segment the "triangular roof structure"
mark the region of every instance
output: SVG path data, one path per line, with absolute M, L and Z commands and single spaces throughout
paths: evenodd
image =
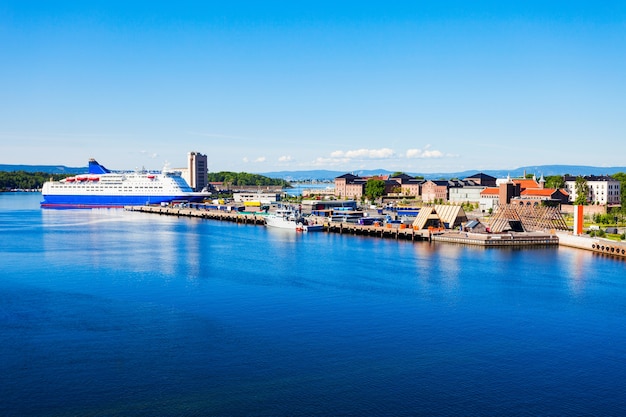
M 473 175 L 466 177 L 465 179 L 481 179 L 495 180 L 496 178 L 492 176 L 480 172 Z
M 420 210 L 413 223 L 413 228 L 420 230 L 426 229 L 431 226 L 438 227 L 443 224 L 443 221 L 435 211 L 434 207 L 422 207 Z
M 491 221 L 490 228 L 492 232 L 499 233 L 508 230 L 512 230 L 514 224 L 520 224 L 525 231 L 565 230 L 569 229 L 558 207 L 554 207 L 539 205 L 511 204 L 498 205 Z
M 484 186 L 492 186 L 496 184 L 496 178 L 481 172 L 465 178 L 465 180 L 468 180 Z
M 359 177 L 350 173 L 347 173 L 337 177 L 335 178 L 343 178 L 347 180 L 353 180 Z
M 422 207 L 413 223 L 414 228 L 421 230 L 432 226 L 437 227 L 441 227 L 445 225 L 449 228 L 455 228 L 468 221 L 466 214 L 461 206 L 449 205 L 437 205 L 433 207 Z
M 462 207 L 463 206 L 451 205 L 436 205 L 435 209 L 437 213 L 443 221 L 449 225 L 449 228 L 453 228 L 458 227 L 462 223 L 468 221 L 466 214 Z

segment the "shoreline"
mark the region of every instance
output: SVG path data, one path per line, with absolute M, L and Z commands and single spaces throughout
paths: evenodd
M 339 222 L 331 222 L 324 218 L 318 218 L 316 224 L 321 224 L 324 232 L 418 241 L 425 241 L 491 247 L 519 247 L 564 246 L 585 250 L 600 254 L 626 259 L 626 243 L 613 241 L 596 237 L 576 236 L 568 232 L 515 232 L 499 234 L 488 234 L 465 232 L 454 230 L 418 230 L 410 227 L 362 225 Z M 124 210 L 129 211 L 167 215 L 202 218 L 246 224 L 265 225 L 265 213 L 256 213 L 190 208 L 151 206 L 125 206 Z

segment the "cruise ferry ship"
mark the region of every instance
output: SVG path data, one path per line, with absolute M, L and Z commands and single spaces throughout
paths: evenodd
M 52 208 L 119 208 L 130 205 L 144 205 L 168 203 L 177 200 L 192 202 L 201 201 L 211 194 L 207 192 L 194 192 L 181 175 L 180 171 L 169 170 L 165 168 L 160 172 L 139 171 L 133 172 L 114 172 L 106 168 L 94 159 L 89 159 L 89 165 L 88 174 L 78 175 L 57 181 L 49 181 L 43 184 L 41 207 Z

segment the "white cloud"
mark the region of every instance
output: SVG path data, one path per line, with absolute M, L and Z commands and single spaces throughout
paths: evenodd
M 437 150 L 431 150 L 430 145 L 426 145 L 424 150 L 418 149 L 408 149 L 406 152 L 406 158 L 412 159 L 421 158 L 419 159 L 437 158 L 441 158 L 445 155 L 441 151 Z
M 242 160 L 244 163 L 248 163 L 249 162 L 249 158 L 247 157 L 243 157 Z
M 424 158 L 439 158 L 443 157 L 443 153 L 441 151 L 435 150 L 429 151 L 431 150 L 425 150 L 422 156 Z
M 331 158 L 365 159 L 385 159 L 394 157 L 395 153 L 392 149 L 386 148 L 379 149 L 361 149 L 345 151 L 335 151 L 331 153 Z
M 257 158 L 256 158 L 254 162 L 259 162 L 261 163 L 266 161 L 266 157 L 262 156 Z
M 350 162 L 351 161 L 347 158 L 341 158 L 333 157 L 327 158 L 323 157 L 319 157 L 312 161 L 310 165 L 318 167 L 331 166 L 341 166 L 346 164 Z
M 278 161 L 281 162 L 288 162 L 292 161 L 292 157 L 287 155 L 286 155 L 278 158 Z
M 453 155 L 447 155 L 438 150 L 432 149 L 430 145 L 426 145 L 423 149 L 409 149 L 402 153 L 398 153 L 392 149 L 388 148 L 372 149 L 365 148 L 349 150 L 336 150 L 330 153 L 329 157 L 319 157 L 310 163 L 313 166 L 317 166 L 321 167 L 326 166 L 352 166 L 356 163 L 367 165 L 367 161 L 385 161 L 385 163 L 398 165 L 398 161 L 405 161 L 408 159 L 434 159 L 448 157 Z

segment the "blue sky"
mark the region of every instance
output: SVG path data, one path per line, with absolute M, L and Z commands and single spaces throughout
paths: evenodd
M 259 172 L 318 169 L 345 171 L 383 169 L 424 173 L 468 170 L 505 169 L 541 164 L 626 165 L 626 2 L 528 1 L 332 1 L 197 1 L 1 1 L 0 5 L 0 163 L 84 166 L 91 156 L 113 169 L 161 168 L 165 162 L 184 167 L 187 151 L 207 153 L 210 170 Z

